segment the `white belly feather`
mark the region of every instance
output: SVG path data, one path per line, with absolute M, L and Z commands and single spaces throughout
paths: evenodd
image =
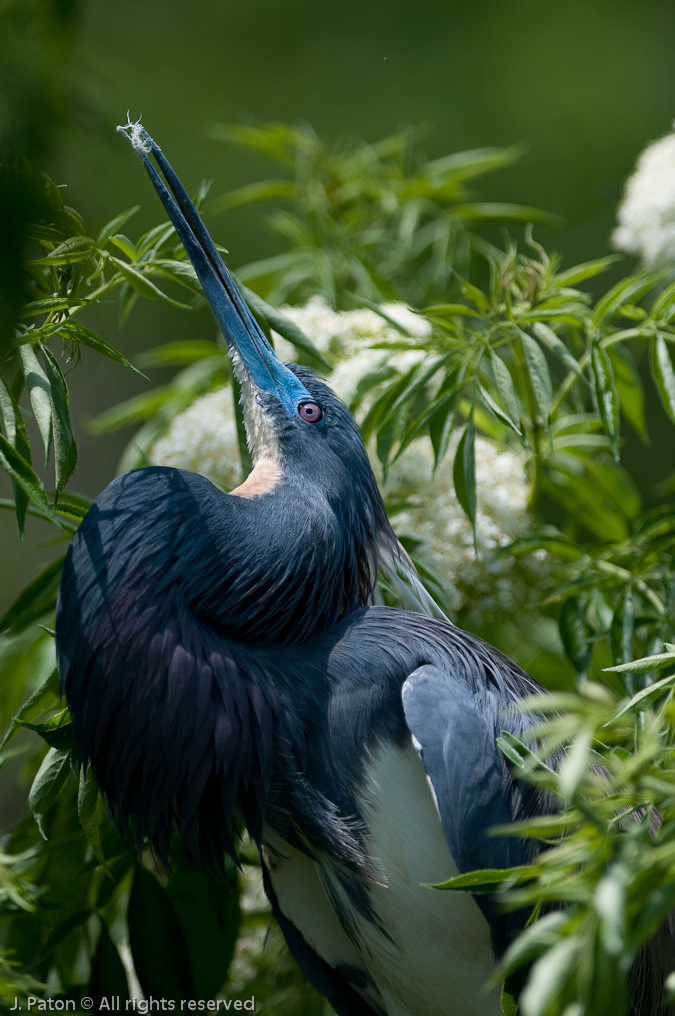
M 430 890 L 423 883 L 440 882 L 458 873 L 445 839 L 432 791 L 419 758 L 411 743 L 404 751 L 388 745 L 373 754 L 360 805 L 371 834 L 368 853 L 376 860 L 383 884 L 370 884 L 370 903 L 387 935 L 356 913 L 357 945 L 346 935 L 322 886 L 330 881 L 332 893 L 345 895 L 330 866 L 313 861 L 272 834 L 265 836 L 270 877 L 282 910 L 314 950 L 332 966 L 362 971 L 374 984 L 361 992 L 375 1007 L 390 1016 L 499 1016 L 501 1010 L 497 991 L 485 992 L 485 984 L 495 969 L 488 924 L 471 895 Z

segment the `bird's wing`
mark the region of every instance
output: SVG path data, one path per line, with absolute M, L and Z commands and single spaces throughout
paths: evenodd
M 490 829 L 541 810 L 542 805 L 530 790 L 515 783 L 495 741 L 503 727 L 514 726 L 514 719 L 502 706 L 499 695 L 488 692 L 477 696 L 464 680 L 435 666 L 427 665 L 416 669 L 403 684 L 402 695 L 406 722 L 433 789 L 445 837 L 460 873 L 487 868 L 502 869 L 530 862 L 540 847 L 536 841 L 488 835 Z M 500 913 L 491 894 L 481 894 L 474 897 L 489 921 L 495 952 L 499 955 L 526 920 L 526 912 Z
M 292 954 L 301 971 L 316 991 L 329 1001 L 338 1016 L 382 1016 L 381 1010 L 375 1010 L 350 982 L 347 973 L 333 968 L 315 952 L 292 922 L 284 915 L 280 907 L 263 859 L 262 868 L 264 888 L 270 902 L 272 910 Z

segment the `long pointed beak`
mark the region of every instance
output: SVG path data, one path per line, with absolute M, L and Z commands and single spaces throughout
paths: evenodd
M 277 396 L 292 416 L 300 402 L 311 400 L 312 396 L 300 381 L 278 358 L 242 297 L 190 197 L 162 151 L 140 123 L 130 124 L 117 129 L 125 134 L 140 157 L 190 259 L 231 351 L 237 352 L 253 385 L 263 391 Z M 162 178 L 150 159 L 152 154 L 166 182 Z

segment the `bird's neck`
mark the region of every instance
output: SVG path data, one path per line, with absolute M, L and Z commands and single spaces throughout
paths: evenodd
M 380 499 L 377 506 L 353 503 L 359 499 L 352 496 L 348 513 L 310 481 L 298 482 L 280 471 L 273 462 L 260 461 L 247 480 L 231 495 L 223 495 L 203 509 L 202 551 L 198 562 L 200 584 L 191 600 L 191 608 L 199 617 L 237 640 L 262 644 L 287 644 L 299 642 L 334 625 L 339 619 L 372 601 L 379 531 L 389 530 Z

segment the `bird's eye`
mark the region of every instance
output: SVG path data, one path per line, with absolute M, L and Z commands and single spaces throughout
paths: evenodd
M 303 402 L 298 407 L 299 416 L 306 422 L 313 423 L 317 423 L 322 419 L 323 413 L 319 405 L 313 402 Z

